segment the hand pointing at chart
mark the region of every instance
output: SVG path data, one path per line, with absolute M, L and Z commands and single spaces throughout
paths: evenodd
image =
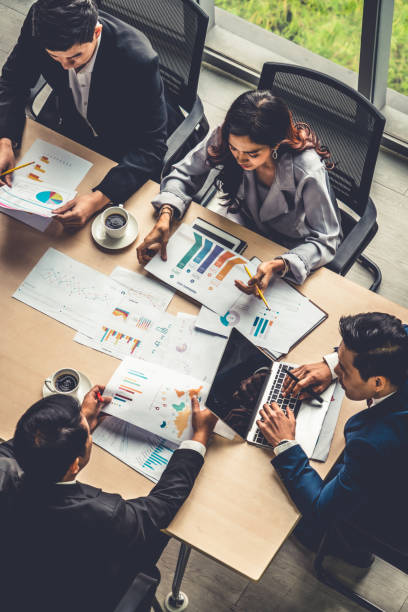
M 103 208 L 111 200 L 100 191 L 97 190 L 89 194 L 81 195 L 76 197 L 65 204 L 53 210 L 53 216 L 61 222 L 67 229 L 78 229 L 82 227 L 91 216 Z
M 278 258 L 270 261 L 263 262 L 258 266 L 256 274 L 251 278 L 249 280 L 247 284 L 239 280 L 235 280 L 235 286 L 248 295 L 252 294 L 256 296 L 260 299 L 262 298 L 258 291 L 258 287 L 262 292 L 267 288 L 274 275 L 281 274 L 287 268 L 283 259 Z

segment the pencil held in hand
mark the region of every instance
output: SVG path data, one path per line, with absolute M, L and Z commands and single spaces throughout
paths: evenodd
M 267 301 L 266 300 L 262 291 L 257 285 L 255 285 L 259 295 L 265 304 L 268 310 L 272 310 L 271 309 Z M 245 264 L 244 267 L 248 275 L 251 279 L 253 278 L 247 266 Z
M 7 175 L 15 171 L 28 166 L 34 163 L 34 161 L 33 161 L 10 169 L 0 174 L 0 177 Z

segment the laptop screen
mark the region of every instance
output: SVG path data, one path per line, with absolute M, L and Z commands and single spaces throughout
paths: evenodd
M 241 437 L 246 438 L 251 422 L 253 413 L 257 405 L 267 377 L 271 371 L 272 362 L 269 358 L 235 328 L 233 328 L 220 362 L 206 402 L 206 406 Z

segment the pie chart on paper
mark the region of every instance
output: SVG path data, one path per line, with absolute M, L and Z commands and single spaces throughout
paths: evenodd
M 58 193 L 54 191 L 43 191 L 36 194 L 36 199 L 45 204 L 54 205 L 61 205 L 63 201 L 63 197 Z

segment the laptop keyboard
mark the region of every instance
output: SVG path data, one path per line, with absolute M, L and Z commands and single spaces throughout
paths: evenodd
M 266 403 L 277 402 L 286 415 L 288 407 L 296 416 L 302 402 L 295 396 L 284 397 L 281 393 L 283 382 L 287 374 L 283 371 L 283 367 L 289 370 L 294 369 L 287 365 L 279 364 L 277 373 L 272 387 L 270 390 Z M 254 435 L 253 442 L 267 446 L 271 446 L 265 438 L 258 428 L 257 428 Z

